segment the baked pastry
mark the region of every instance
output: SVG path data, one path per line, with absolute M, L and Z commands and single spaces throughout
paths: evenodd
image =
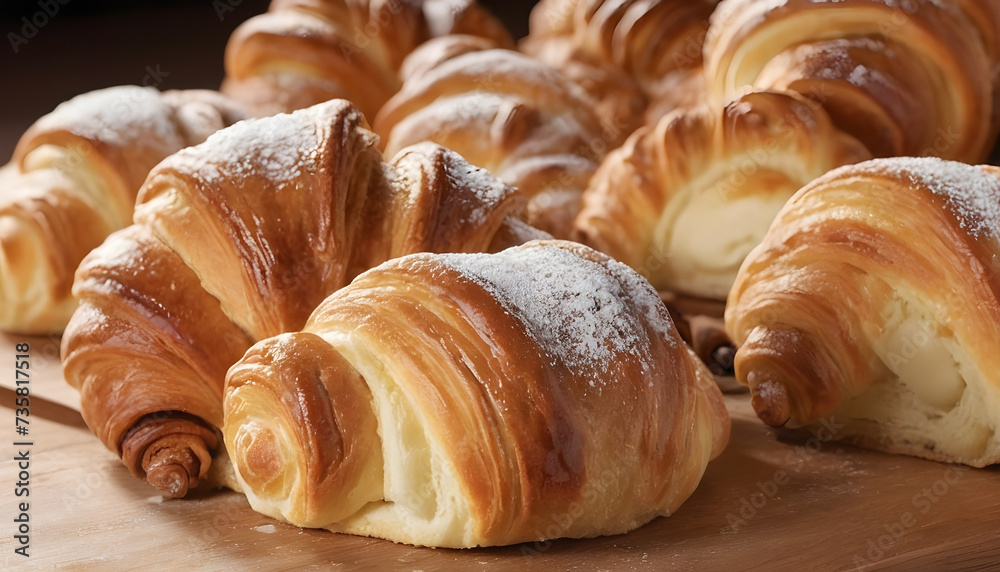
M 996 53 L 997 9 L 985 6 L 994 2 L 921 2 L 901 3 L 894 0 L 789 0 L 785 2 L 760 2 L 753 0 L 724 0 L 713 16 L 711 31 L 705 47 L 705 64 L 709 94 L 721 105 L 749 89 L 792 89 L 822 103 L 838 127 L 862 141 L 876 157 L 930 155 L 968 162 L 984 161 L 996 137 L 998 126 L 993 116 L 993 75 Z M 975 10 L 978 22 L 969 16 L 967 10 Z
M 729 434 L 729 417 L 710 373 L 680 339 L 655 291 L 632 270 L 586 247 L 566 241 L 534 242 L 496 254 L 418 254 L 394 260 L 366 273 L 321 303 L 303 330 L 258 342 L 230 371 L 224 392 L 225 443 L 252 508 L 291 523 L 430 546 L 463 547 L 506 544 L 557 537 L 586 537 L 627 532 L 660 515 L 670 515 L 695 490 L 708 462 L 723 450 Z M 552 514 L 573 515 L 553 528 Z
M 502 49 L 495 41 L 483 37 L 464 34 L 451 34 L 430 40 L 422 45 L 403 61 L 399 73 L 399 77 L 402 82 L 425 75 L 445 62 L 468 53 L 497 49 Z
M 542 0 L 531 12 L 528 36 L 519 45 L 523 51 L 565 72 L 584 86 L 597 101 L 616 103 L 602 111 L 602 118 L 626 128 L 624 137 L 641 124 L 644 106 L 650 100 L 660 100 L 659 110 L 668 111 L 664 103 L 685 76 L 702 67 L 702 45 L 707 34 L 709 17 L 720 0 L 666 0 L 606 2 L 602 0 Z
M 988 77 L 992 78 L 993 94 L 993 113 L 991 122 L 995 129 L 1000 129 L 1000 98 L 1000 3 L 993 1 L 971 0 L 956 0 L 957 3 L 979 29 L 979 34 L 986 48 L 989 59 L 991 70 Z
M 617 146 L 642 123 L 643 116 L 649 104 L 649 99 L 634 78 L 622 69 L 613 64 L 596 60 L 578 53 L 571 42 L 558 42 L 534 43 L 534 37 L 530 34 L 519 45 L 521 51 L 557 70 L 568 79 L 582 88 L 594 102 L 592 107 L 612 148 Z M 541 50 L 535 46 L 545 46 Z
M 672 74 L 662 83 L 658 92 L 652 96 L 644 112 L 642 124 L 654 124 L 662 118 L 675 110 L 686 110 L 704 106 L 709 101 L 704 70 L 700 67 L 695 69 L 681 70 Z
M 822 108 L 804 97 L 789 93 L 757 92 L 744 95 L 718 111 L 708 106 L 676 112 L 634 133 L 625 144 L 608 155 L 592 179 L 583 197 L 583 207 L 575 223 L 575 237 L 640 271 L 656 288 L 710 298 L 725 299 L 745 256 L 762 239 L 777 212 L 801 186 L 833 168 L 871 157 L 861 143 L 836 129 Z
M 10 163 L 0 169 L 0 330 L 32 334 L 59 333 L 77 305 L 70 292 L 73 274 L 83 257 L 110 233 L 129 224 L 136 195 L 149 170 L 167 155 L 205 140 L 212 133 L 247 116 L 238 106 L 218 93 L 200 90 L 160 92 L 152 88 L 121 86 L 85 93 L 64 103 L 34 123 L 19 140 Z
M 272 0 L 268 12 L 250 19 L 234 30 L 226 49 L 225 60 L 226 76 L 221 89 L 262 116 L 303 108 L 335 98 L 344 98 L 354 102 L 366 117 L 373 118 L 380 107 L 401 86 L 397 74 L 404 57 L 429 38 L 455 33 L 477 35 L 503 46 L 512 46 L 512 41 L 503 26 L 484 8 L 472 0 Z
M 739 381 L 749 386 L 757 415 L 770 425 L 810 425 L 829 417 L 836 425 L 835 437 L 880 450 L 979 467 L 1000 462 L 1000 407 L 1000 355 L 994 345 L 1000 337 L 1000 281 L 996 272 L 1000 247 L 1000 169 L 925 158 L 877 160 L 835 170 L 800 190 L 779 214 L 763 243 L 746 259 L 730 296 L 726 312 L 727 329 L 739 348 L 734 365 Z
M 471 50 L 449 59 L 441 58 L 440 42 L 454 42 L 448 38 L 430 41 L 412 54 L 406 66 L 423 72 L 410 75 L 400 91 L 380 110 L 373 127 L 384 139 L 386 156 L 392 156 L 402 148 L 423 141 L 433 141 L 456 151 L 471 163 L 486 169 L 508 184 L 516 187 L 528 199 L 527 222 L 560 237 L 566 237 L 579 207 L 579 197 L 608 146 L 586 94 L 557 71 L 509 49 Z M 426 57 L 440 63 L 432 67 L 417 64 Z
M 428 143 L 403 150 L 386 165 L 361 114 L 346 101 L 336 100 L 290 114 L 242 122 L 164 160 L 151 172 L 139 195 L 133 225 L 111 236 L 82 262 L 73 289 L 82 302 L 64 334 L 62 351 L 65 378 L 81 392 L 82 415 L 94 432 L 132 471 L 169 495 L 182 496 L 205 477 L 218 444 L 215 428 L 222 425 L 222 389 L 226 370 L 257 340 L 302 328 L 313 309 L 327 296 L 348 283 L 355 275 L 388 259 L 416 252 L 479 251 L 502 248 L 545 235 L 512 219 L 521 204 L 512 190 L 446 149 Z

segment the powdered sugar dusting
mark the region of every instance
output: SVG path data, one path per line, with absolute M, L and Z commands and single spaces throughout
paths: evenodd
M 101 141 L 114 146 L 124 147 L 141 140 L 163 141 L 168 147 L 175 149 L 185 146 L 170 119 L 171 113 L 157 89 L 137 86 L 119 86 L 90 92 L 75 97 L 57 106 L 55 110 L 43 117 L 35 125 L 42 131 L 67 129 L 80 137 Z
M 611 259 L 603 265 L 620 283 L 624 287 L 626 295 L 636 305 L 659 336 L 668 341 L 671 346 L 677 346 L 677 334 L 668 310 L 657 292 L 648 281 L 627 265 Z
M 456 254 L 440 255 L 439 260 L 482 286 L 497 298 L 507 311 L 521 319 L 529 331 L 554 358 L 587 378 L 593 388 L 614 381 L 608 374 L 617 354 L 624 353 L 637 357 L 645 370 L 652 366 L 646 322 L 671 345 L 677 343 L 667 313 L 650 285 L 633 271 L 617 262 L 600 263 L 582 258 L 569 250 L 550 243 L 510 249 L 496 255 L 474 254 Z
M 426 182 L 431 186 L 446 185 L 461 192 L 448 193 L 451 198 L 464 200 L 467 210 L 462 216 L 467 220 L 472 222 L 484 220 L 495 211 L 498 205 L 509 196 L 513 194 L 514 190 L 495 177 L 488 171 L 470 164 L 456 152 L 431 142 L 423 142 L 404 149 L 394 161 L 396 168 L 394 176 L 401 182 L 401 186 L 410 193 L 410 201 L 416 201 L 421 191 L 412 172 L 423 171 L 431 179 Z M 437 173 L 437 169 L 424 169 L 426 161 L 440 159 L 446 181 L 435 180 Z
M 445 162 L 445 172 L 451 186 L 467 188 L 475 197 L 478 204 L 470 216 L 475 220 L 485 218 L 488 213 L 492 212 L 499 203 L 514 191 L 484 169 L 471 165 L 454 152 L 446 151 L 449 155 Z
M 1000 238 L 1000 179 L 976 167 L 967 164 L 934 158 L 893 158 L 870 161 L 857 167 L 904 178 L 914 185 L 925 186 L 935 194 L 945 199 L 951 210 L 958 220 L 961 228 L 978 238 L 987 235 Z
M 286 114 L 260 119 L 245 120 L 215 133 L 202 144 L 182 153 L 189 153 L 202 159 L 201 174 L 208 179 L 223 179 L 253 175 L 262 176 L 277 185 L 294 180 L 307 170 L 316 170 L 318 139 L 316 127 L 321 105 Z

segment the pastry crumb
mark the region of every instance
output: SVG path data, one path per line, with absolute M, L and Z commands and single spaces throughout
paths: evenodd
M 270 523 L 266 525 L 261 525 L 253 528 L 253 530 L 264 533 L 270 534 L 276 532 L 276 527 Z

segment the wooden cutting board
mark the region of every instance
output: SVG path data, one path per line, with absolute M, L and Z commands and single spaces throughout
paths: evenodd
M 732 438 L 726 451 L 710 465 L 698 490 L 673 517 L 659 519 L 627 535 L 470 550 L 426 549 L 314 530 L 302 530 L 254 513 L 240 494 L 221 491 L 186 500 L 163 500 L 156 491 L 130 476 L 120 461 L 89 432 L 76 410 L 73 390 L 67 390 L 56 360 L 42 360 L 58 340 L 32 338 L 32 376 L 29 558 L 14 554 L 13 521 L 18 512 L 14 493 L 17 474 L 12 390 L 2 387 L 0 486 L 3 501 L 0 516 L 0 565 L 5 569 L 257 569 L 502 570 L 630 570 L 635 569 L 724 570 L 987 569 L 1000 567 L 1000 475 L 996 469 L 977 470 L 866 451 L 805 435 L 777 434 L 755 419 L 746 394 L 725 397 L 733 419 Z M 15 338 L 0 338 L 0 361 L 13 370 Z

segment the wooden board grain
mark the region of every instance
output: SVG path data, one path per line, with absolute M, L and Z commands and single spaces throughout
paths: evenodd
M 62 392 L 57 367 L 34 371 L 30 459 L 30 559 L 14 554 L 13 523 L 17 507 L 13 492 L 18 470 L 15 462 L 13 392 L 1 388 L 0 441 L 4 450 L 0 464 L 0 489 L 3 499 L 0 521 L 0 563 L 4 569 L 32 570 L 215 569 L 513 570 L 722 570 L 989 569 L 1000 565 L 1000 475 L 996 469 L 966 469 L 912 458 L 875 453 L 804 435 L 777 435 L 754 418 L 746 395 L 725 398 L 733 417 L 732 439 L 724 454 L 710 465 L 700 487 L 673 517 L 659 519 L 627 535 L 470 550 L 425 549 L 314 530 L 302 530 L 254 513 L 240 494 L 216 491 L 193 499 L 164 502 L 154 490 L 130 476 L 124 466 L 92 436 L 77 412 L 42 395 Z M 0 363 L 13 364 L 13 338 L 0 340 Z
M 29 336 L 0 333 L 0 348 L 10 350 L 0 358 L 9 357 L 9 361 L 14 362 L 14 349 L 17 344 L 25 343 L 29 345 L 31 384 L 32 391 L 38 396 L 47 400 L 78 411 L 80 407 L 79 393 L 63 380 L 60 359 L 60 338 L 56 336 Z M 16 388 L 16 381 L 12 371 L 0 375 L 0 387 L 12 390 Z

